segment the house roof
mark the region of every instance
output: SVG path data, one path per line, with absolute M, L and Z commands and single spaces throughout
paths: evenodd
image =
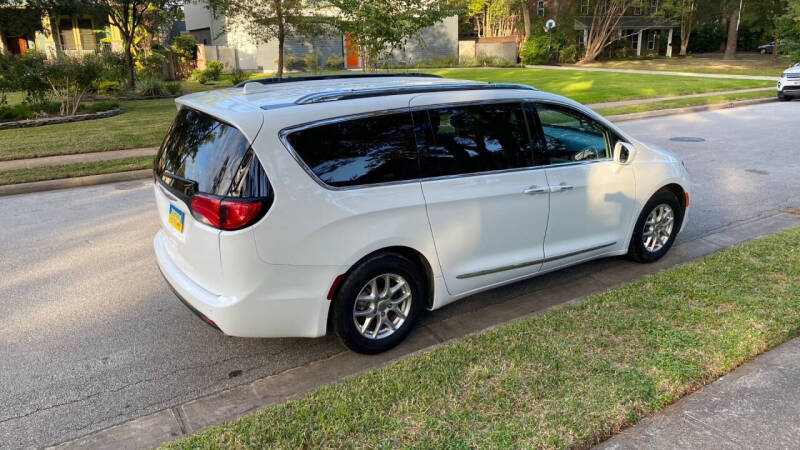
M 662 28 L 669 28 L 677 26 L 672 20 L 664 17 L 640 16 L 623 16 L 620 20 L 617 28 L 624 29 L 639 29 Z M 593 16 L 575 17 L 575 30 L 581 30 L 590 28 L 593 21 Z

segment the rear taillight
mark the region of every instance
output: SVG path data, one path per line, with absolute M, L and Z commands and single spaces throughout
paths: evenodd
M 200 221 L 206 224 L 222 230 L 236 230 L 241 229 L 253 224 L 261 217 L 265 207 L 265 200 L 240 200 L 222 199 L 199 194 L 193 197 L 191 203 L 191 209 L 194 217 Z

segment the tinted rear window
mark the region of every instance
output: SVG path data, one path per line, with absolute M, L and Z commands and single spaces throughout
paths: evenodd
M 533 147 L 528 131 L 525 117 L 521 104 L 515 103 L 505 104 L 486 104 L 440 108 L 427 110 L 415 111 L 414 117 L 417 141 L 420 148 L 420 156 L 423 176 L 430 177 L 475 173 L 533 167 Z
M 418 164 L 416 151 L 413 144 L 413 136 L 411 119 L 409 112 L 341 121 L 309 128 L 291 133 L 288 137 L 289 144 L 308 167 L 319 179 L 330 186 L 341 187 L 418 179 Z
M 168 185 L 172 181 L 164 175 L 172 175 L 197 183 L 197 192 L 223 196 L 227 194 L 234 178 L 250 165 L 249 143 L 239 130 L 206 114 L 190 109 L 182 109 L 178 114 L 166 138 L 155 164 L 156 173 Z

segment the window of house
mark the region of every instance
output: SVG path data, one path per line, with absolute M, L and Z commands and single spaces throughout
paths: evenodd
M 627 33 L 628 33 L 630 37 L 631 47 L 635 49 L 638 48 L 638 32 L 635 30 L 628 30 Z
M 84 50 L 96 51 L 97 47 L 97 41 L 93 31 L 92 20 L 88 18 L 78 19 L 78 25 L 80 37 L 81 47 Z
M 545 1 L 543 0 L 538 0 L 537 5 L 537 12 L 540 17 L 544 17 L 545 15 Z
M 477 173 L 523 168 L 533 166 L 533 150 L 522 106 L 518 103 L 499 103 L 449 107 L 418 111 L 414 112 L 414 121 L 423 177 L 431 177 Z
M 658 11 L 659 1 L 657 0 L 650 0 L 650 6 L 649 11 L 650 9 L 650 14 L 653 15 L 657 13 Z
M 651 51 L 655 50 L 656 46 L 656 33 L 651 31 L 652 32 L 648 32 L 647 48 Z
M 59 38 L 60 36 L 62 50 L 68 51 L 77 49 L 75 37 L 73 31 L 73 24 L 71 18 L 62 18 L 59 22 Z
M 581 3 L 581 14 L 585 15 L 589 15 L 591 12 L 591 7 L 590 0 L 582 0 Z
M 411 116 L 408 112 L 369 117 L 349 119 L 300 130 L 287 135 L 291 146 L 312 172 L 323 182 L 331 186 L 342 187 L 411 180 L 419 177 L 417 151 L 413 144 L 413 132 Z

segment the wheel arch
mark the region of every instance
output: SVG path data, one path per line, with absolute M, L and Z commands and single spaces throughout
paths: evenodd
M 405 257 L 415 264 L 423 275 L 424 289 L 427 295 L 425 305 L 426 309 L 431 309 L 434 301 L 434 274 L 433 269 L 427 257 L 421 252 L 411 247 L 400 245 L 393 245 L 380 248 L 372 251 L 360 258 L 354 263 L 350 265 L 345 273 L 341 275 L 342 280 L 346 279 L 352 272 L 358 266 L 368 259 L 380 254 L 392 253 L 400 255 Z M 335 298 L 342 283 L 338 283 L 331 292 L 331 298 Z

